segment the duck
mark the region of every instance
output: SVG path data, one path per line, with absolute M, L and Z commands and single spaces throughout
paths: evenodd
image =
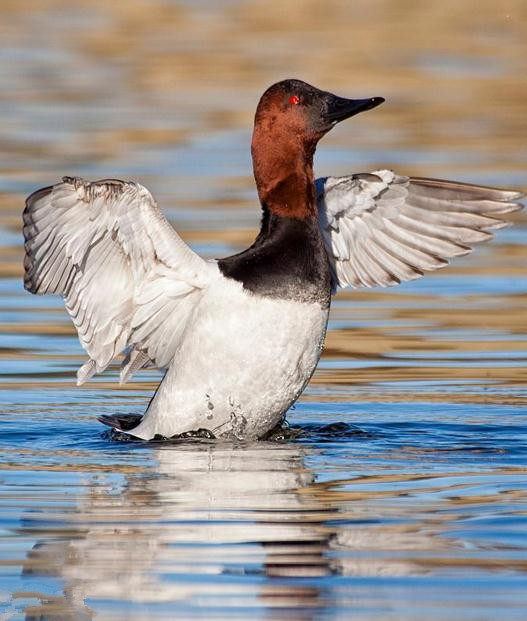
M 384 287 L 415 279 L 447 265 L 451 259 L 468 254 L 475 244 L 491 239 L 493 230 L 508 225 L 504 216 L 521 208 L 521 192 L 453 181 L 405 176 L 386 170 L 314 179 L 313 160 L 318 141 L 341 121 L 383 104 L 385 98 L 347 99 L 297 79 L 286 79 L 269 86 L 257 104 L 251 147 L 254 176 L 261 208 L 260 230 L 251 246 L 242 252 L 215 260 L 204 260 L 185 243 L 163 215 L 151 193 L 139 183 L 112 178 L 89 182 L 77 177 L 64 177 L 60 183 L 36 190 L 26 200 L 22 223 L 25 242 L 24 287 L 32 294 L 60 294 L 89 358 L 77 371 L 78 386 L 105 370 L 121 353 L 120 382 L 125 384 L 137 370 L 152 366 L 166 371 L 144 414 L 99 416 L 100 422 L 142 441 L 204 432 L 208 437 L 257 441 L 282 424 L 286 414 L 304 390 L 316 368 L 322 352 L 332 297 L 342 288 Z

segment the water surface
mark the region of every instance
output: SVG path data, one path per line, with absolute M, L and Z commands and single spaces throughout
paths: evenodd
M 180 2 L 159 0 L 103 3 L 28 0 L 2 3 L 0 71 L 0 618 L 16 620 L 167 619 L 525 619 L 527 607 L 527 272 L 526 217 L 521 214 L 490 243 L 441 272 L 390 290 L 343 292 L 334 299 L 325 354 L 308 389 L 288 416 L 293 438 L 241 445 L 201 440 L 164 444 L 116 442 L 96 423 L 96 415 L 143 411 L 160 374 L 143 371 L 134 383 L 119 388 L 115 368 L 81 388 L 74 387 L 75 371 L 85 358 L 59 298 L 31 296 L 22 290 L 20 215 L 24 195 L 65 175 L 135 178 L 149 187 L 184 238 L 205 257 L 216 257 L 239 251 L 253 239 L 259 217 L 251 173 L 249 147 L 253 111 L 260 92 L 274 80 L 296 76 L 349 96 L 385 95 L 388 103 L 339 127 L 320 145 L 316 165 L 320 176 L 391 166 L 399 172 L 526 188 L 527 14 L 524 2 L 441 3 L 416 9 L 412 2 Z

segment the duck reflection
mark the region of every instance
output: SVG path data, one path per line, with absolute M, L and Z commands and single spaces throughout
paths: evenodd
M 116 600 L 123 603 L 128 619 L 152 618 L 152 606 L 156 609 L 155 618 L 188 618 L 192 609 L 227 610 L 240 607 L 295 610 L 296 619 L 310 619 L 319 605 L 320 590 L 316 587 L 289 583 L 279 577 L 324 576 L 331 571 L 326 555 L 331 531 L 324 525 L 330 506 L 303 491 L 313 484 L 313 474 L 304 464 L 305 450 L 298 445 L 266 443 L 243 447 L 201 442 L 159 446 L 149 458 L 151 464 L 142 471 L 126 475 L 121 489 L 117 490 L 99 479 L 90 480 L 87 495 L 80 497 L 75 512 L 59 516 L 60 530 L 51 529 L 29 554 L 24 569 L 25 576 L 56 575 L 64 586 L 64 596 L 27 608 L 27 619 L 61 619 L 73 610 L 84 618 L 104 619 L 111 616 Z M 39 521 L 49 522 L 49 515 L 43 513 L 40 518 L 32 514 L 28 525 L 42 533 Z M 180 603 L 180 611 L 162 607 L 169 603 Z
M 86 495 L 80 496 L 73 511 L 50 515 L 50 510 L 28 514 L 24 532 L 41 539 L 28 555 L 23 572 L 29 577 L 57 576 L 64 594 L 53 598 L 34 593 L 38 605 L 27 608 L 26 620 L 55 621 L 65 619 L 115 618 L 115 610 L 132 620 L 159 618 L 221 618 L 244 610 L 265 611 L 266 618 L 279 619 L 292 612 L 295 619 L 313 619 L 330 605 L 349 607 L 361 597 L 374 602 L 379 596 L 375 581 L 358 593 L 351 582 L 341 585 L 325 578 L 334 574 L 364 578 L 414 576 L 433 572 L 438 563 L 445 564 L 463 544 L 447 536 L 449 516 L 431 501 L 437 482 L 390 473 L 319 482 L 306 464 L 312 459 L 318 468 L 325 459 L 323 447 L 286 443 L 263 443 L 246 446 L 200 442 L 160 445 L 144 456 L 147 466 L 123 473 L 121 486 L 99 476 L 87 480 Z

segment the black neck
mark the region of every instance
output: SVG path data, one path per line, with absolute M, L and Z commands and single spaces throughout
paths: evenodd
M 317 302 L 326 306 L 329 304 L 330 290 L 330 274 L 328 262 L 317 220 L 310 218 L 303 219 L 280 216 L 268 209 L 264 203 L 260 232 L 251 247 L 236 255 L 222 259 L 217 263 L 225 276 L 240 281 L 247 290 L 259 295 L 310 302 Z

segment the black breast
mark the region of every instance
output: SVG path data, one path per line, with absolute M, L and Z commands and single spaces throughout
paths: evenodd
M 329 306 L 331 290 L 330 269 L 320 232 L 318 222 L 315 218 L 300 219 L 277 216 L 265 210 L 259 235 L 252 246 L 243 252 L 218 261 L 219 267 L 224 276 L 240 281 L 247 290 L 262 296 L 308 302 L 317 302 L 325 307 Z

